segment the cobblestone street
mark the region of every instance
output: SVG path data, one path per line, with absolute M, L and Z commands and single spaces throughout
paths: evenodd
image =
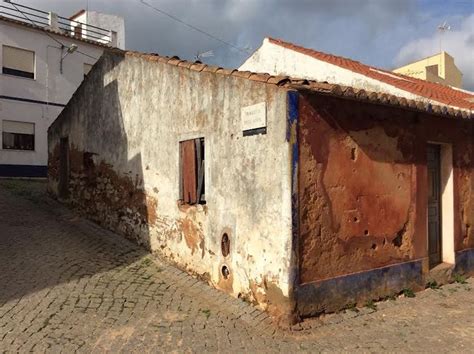
M 237 299 L 231 298 L 152 256 L 144 250 L 76 215 L 46 196 L 44 182 L 30 182 L 1 180 L 0 185 L 0 324 L 0 352 L 105 352 L 268 352 L 313 351 L 472 352 L 474 347 L 474 285 L 473 279 L 418 293 L 414 298 L 402 297 L 304 322 L 287 331 L 277 330 L 265 314 Z

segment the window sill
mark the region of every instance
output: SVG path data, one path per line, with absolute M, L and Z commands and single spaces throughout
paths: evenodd
M 30 81 L 34 82 L 37 81 L 36 78 L 37 77 L 33 78 L 29 78 L 21 76 L 8 74 L 2 73 L 0 73 L 0 75 L 13 78 L 21 79 Z
M 189 204 L 185 203 L 181 200 L 178 200 L 177 203 L 178 209 L 183 212 L 185 212 L 189 210 L 189 209 L 193 209 L 197 211 L 198 212 L 202 212 L 207 213 L 208 209 L 208 205 L 206 204 Z
M 20 152 L 36 152 L 36 150 L 32 150 L 20 149 L 9 149 L 3 148 L 0 150 L 5 151 Z

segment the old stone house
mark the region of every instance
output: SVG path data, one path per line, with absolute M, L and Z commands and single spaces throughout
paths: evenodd
M 335 310 L 351 303 L 381 298 L 407 288 L 423 288 L 432 268 L 443 264 L 460 273 L 474 270 L 474 202 L 471 191 L 474 187 L 473 162 L 474 146 L 472 116 L 466 112 L 342 86 L 219 68 L 156 55 L 107 50 L 49 129 L 49 191 L 104 226 L 135 240 L 230 294 L 252 301 L 283 321 Z

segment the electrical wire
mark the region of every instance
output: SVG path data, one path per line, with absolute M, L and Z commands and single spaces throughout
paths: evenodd
M 144 0 L 138 0 L 140 3 L 152 9 L 157 12 L 170 18 L 175 21 L 180 23 L 202 34 L 203 34 L 212 39 L 220 42 L 232 48 L 244 53 L 249 54 L 251 53 L 249 51 L 242 48 L 240 48 L 222 39 L 217 37 L 212 34 L 205 31 L 180 19 L 175 16 L 168 13 L 150 4 Z

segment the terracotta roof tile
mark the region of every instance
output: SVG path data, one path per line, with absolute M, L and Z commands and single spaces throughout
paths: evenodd
M 72 20 L 78 17 L 86 12 L 86 10 L 85 9 L 81 9 L 79 10 L 68 18 L 71 20 Z
M 324 61 L 329 63 L 368 77 L 391 85 L 395 87 L 417 95 L 432 99 L 441 103 L 458 107 L 462 109 L 474 110 L 474 103 L 469 100 L 474 98 L 474 94 L 459 90 L 440 84 L 430 82 L 377 68 L 366 65 L 350 59 L 321 52 L 277 39 L 269 38 L 271 43 L 305 54 L 319 60 Z
M 374 92 L 341 85 L 324 82 L 320 82 L 304 79 L 292 78 L 285 76 L 275 76 L 265 73 L 257 73 L 246 71 L 239 71 L 235 69 L 226 69 L 219 67 L 206 65 L 200 62 L 193 62 L 181 60 L 177 57 L 161 57 L 156 54 L 150 54 L 132 51 L 125 51 L 115 48 L 106 50 L 109 52 L 143 58 L 147 60 L 164 63 L 185 69 L 200 72 L 207 72 L 227 76 L 231 76 L 283 87 L 289 89 L 305 89 L 327 95 L 343 97 L 348 99 L 368 101 L 372 103 L 395 106 L 401 106 L 412 109 L 424 111 L 433 112 L 433 107 L 436 107 L 437 114 L 454 117 L 463 118 L 471 118 L 472 114 L 465 111 L 458 110 L 451 107 L 444 107 L 428 105 L 421 101 L 411 100 L 380 92 Z

